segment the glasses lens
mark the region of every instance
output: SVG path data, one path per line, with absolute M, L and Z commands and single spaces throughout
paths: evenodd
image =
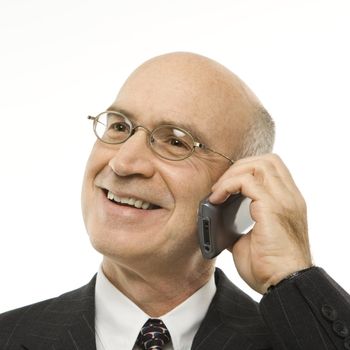
M 191 135 L 185 131 L 171 126 L 162 126 L 155 129 L 152 134 L 150 140 L 151 145 L 156 153 L 162 157 L 171 160 L 178 160 L 183 159 L 189 156 L 193 151 L 194 145 L 194 141 Z
M 132 125 L 130 121 L 126 117 L 121 114 L 117 112 L 102 112 L 95 120 L 95 125 L 94 123 L 95 132 L 98 138 L 107 143 L 111 143 L 116 144 L 124 142 L 129 136 L 132 130 Z

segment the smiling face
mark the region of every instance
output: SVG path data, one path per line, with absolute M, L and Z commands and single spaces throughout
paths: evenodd
M 199 263 L 203 261 L 199 250 L 196 229 L 196 218 L 199 201 L 210 193 L 210 188 L 230 164 L 227 160 L 213 153 L 196 150 L 191 157 L 180 161 L 172 161 L 160 158 L 152 151 L 147 143 L 148 135 L 144 129 L 138 128 L 135 134 L 122 144 L 116 145 L 106 144 L 97 139 L 87 164 L 83 183 L 82 202 L 84 221 L 93 246 L 104 255 L 124 264 L 135 262 L 161 262 L 166 265 L 181 261 L 188 263 Z M 122 112 L 131 119 L 134 125 L 140 125 L 152 130 L 160 125 L 169 124 L 180 126 L 190 131 L 199 141 L 216 150 L 231 157 L 247 115 L 247 107 L 242 101 L 242 91 L 236 86 L 237 82 L 234 76 L 221 66 L 202 57 L 188 54 L 171 54 L 156 58 L 146 63 L 136 70 L 125 83 L 110 110 Z

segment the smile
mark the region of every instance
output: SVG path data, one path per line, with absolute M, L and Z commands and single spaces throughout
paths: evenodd
M 130 197 L 121 197 L 115 194 L 108 190 L 107 193 L 107 197 L 109 200 L 122 205 L 125 205 L 137 208 L 138 209 L 140 209 L 147 210 L 160 208 L 158 206 L 154 205 L 149 202 L 141 200 L 136 198 Z

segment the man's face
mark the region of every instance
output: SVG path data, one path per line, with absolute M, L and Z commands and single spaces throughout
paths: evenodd
M 138 129 L 136 133 L 121 145 L 109 145 L 97 140 L 93 148 L 87 164 L 83 185 L 82 202 L 84 220 L 93 245 L 103 254 L 120 260 L 154 258 L 158 261 L 176 260 L 199 254 L 196 230 L 196 218 L 199 201 L 209 194 L 211 187 L 218 178 L 230 165 L 228 161 L 217 155 L 196 150 L 191 157 L 180 161 L 172 161 L 159 158 L 150 148 L 147 143 L 148 134 L 142 129 Z M 212 86 L 214 82 L 204 81 L 202 74 L 193 74 L 189 70 L 160 62 L 142 68 L 132 75 L 123 87 L 110 109 L 116 111 L 121 111 L 129 117 L 135 125 L 142 125 L 151 130 L 160 125 L 169 123 L 183 127 L 203 136 L 199 141 L 220 152 L 231 157 L 234 136 L 227 126 L 226 106 L 217 107 L 217 99 L 222 98 L 223 93 Z M 122 199 L 142 200 L 138 204 L 151 203 L 149 209 L 136 208 L 134 205 L 120 204 L 108 198 L 108 192 Z

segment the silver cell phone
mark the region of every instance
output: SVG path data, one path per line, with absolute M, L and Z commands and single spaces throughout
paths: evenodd
M 201 251 L 204 258 L 211 259 L 215 257 L 228 247 L 233 246 L 238 239 L 244 234 L 250 231 L 254 224 L 255 223 L 251 217 L 250 212 L 250 207 L 251 199 L 248 198 L 239 193 L 230 196 L 224 203 L 217 205 L 212 204 L 209 202 L 207 197 L 200 202 L 198 213 L 198 232 Z

